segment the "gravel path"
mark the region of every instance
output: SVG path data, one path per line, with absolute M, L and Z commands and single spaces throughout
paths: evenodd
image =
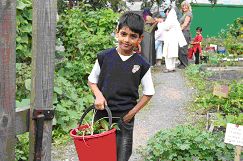
M 153 69 L 153 79 L 155 87 L 156 93 L 151 100 L 149 104 L 136 115 L 134 134 L 134 143 L 133 152 L 132 156 L 129 161 L 144 161 L 137 152 L 137 149 L 141 146 L 145 146 L 148 139 L 155 134 L 158 130 L 163 129 L 175 127 L 175 126 L 184 122 L 185 120 L 186 113 L 184 109 L 185 106 L 192 94 L 192 90 L 186 86 L 184 77 L 182 75 L 182 71 L 178 70 L 173 73 L 162 73 L 160 68 L 157 67 Z M 55 161 L 78 161 L 78 160 L 75 148 L 72 142 L 70 142 L 64 147 L 58 149 L 53 147 L 52 154 L 52 160 Z

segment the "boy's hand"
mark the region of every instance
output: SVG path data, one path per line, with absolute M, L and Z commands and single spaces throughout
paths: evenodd
M 102 95 L 97 96 L 95 100 L 95 104 L 94 102 L 95 106 L 95 108 L 98 110 L 104 110 L 104 109 L 107 104 L 107 102 L 103 95 L 101 94 Z
M 123 117 L 123 121 L 126 123 L 129 123 L 134 116 L 133 114 L 128 113 Z

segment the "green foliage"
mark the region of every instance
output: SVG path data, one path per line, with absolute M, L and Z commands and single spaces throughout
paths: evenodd
M 243 52 L 242 38 L 243 36 L 242 32 L 243 28 L 243 17 L 238 17 L 240 18 L 235 19 L 233 23 L 232 24 L 228 24 L 226 29 L 221 31 L 220 35 L 219 33 L 219 38 L 224 39 L 224 45 L 225 45 L 227 50 L 229 54 L 232 54 L 236 56 L 242 54 Z
M 77 135 L 81 136 L 92 135 L 96 134 L 100 134 L 104 132 L 109 131 L 109 122 L 105 119 L 107 118 L 102 118 L 93 123 L 92 121 L 90 125 L 88 123 L 87 125 L 88 127 L 83 129 L 79 129 L 77 132 Z M 115 123 L 114 122 L 111 126 L 111 130 L 112 129 L 114 128 L 119 129 L 117 124 Z
M 217 126 L 221 126 L 225 128 L 226 128 L 227 123 L 231 123 L 239 125 L 243 125 L 243 113 L 241 113 L 237 116 L 238 115 L 234 115 L 230 114 L 226 115 L 225 116 L 219 113 L 218 114 L 217 112 L 216 117 L 218 119 L 214 120 L 214 125 Z
M 79 59 L 82 61 L 88 62 L 92 61 L 96 57 L 96 53 L 101 50 L 111 47 L 113 44 L 114 39 L 111 35 L 112 32 L 114 32 L 118 15 L 113 12 L 112 10 L 108 9 L 103 9 L 98 11 L 94 11 L 88 8 L 81 9 L 77 9 L 67 10 L 64 14 L 60 16 L 60 20 L 57 27 L 58 29 L 57 35 L 61 40 L 66 50 L 64 56 L 65 56 L 72 60 Z
M 57 26 L 57 45 L 64 45 L 66 51 L 57 51 L 55 61 L 55 74 L 54 83 L 53 106 L 55 112 L 53 137 L 55 140 L 60 137 L 65 140 L 67 134 L 70 129 L 75 128 L 84 108 L 94 102 L 93 97 L 87 85 L 87 78 L 90 72 L 96 58 L 96 54 L 100 51 L 107 48 L 113 47 L 114 43 L 114 37 L 110 35 L 114 30 L 116 26 L 116 22 L 118 18 L 118 14 L 109 9 L 104 9 L 95 11 L 89 6 L 84 6 L 83 8 L 67 10 L 63 15 L 60 15 L 60 20 Z M 18 0 L 17 13 L 17 45 L 16 84 L 17 88 L 16 99 L 16 104 L 18 108 L 22 108 L 24 106 L 29 106 L 30 102 L 31 74 L 31 36 L 32 30 L 31 25 L 32 15 L 31 0 Z M 25 139 L 20 138 L 20 143 L 17 147 L 17 154 L 19 159 L 26 158 L 27 154 L 24 146 L 21 142 L 25 143 Z M 57 144 L 61 142 L 57 140 Z
M 224 98 L 213 95 L 213 84 L 215 83 L 205 81 L 208 76 L 212 75 L 212 73 L 204 71 L 202 68 L 204 66 L 200 65 L 190 65 L 185 72 L 187 77 L 192 83 L 199 91 L 199 94 L 195 101 L 195 103 L 197 107 L 197 109 L 202 109 L 214 111 L 220 110 L 222 112 L 226 114 L 231 114 L 238 115 L 243 112 L 243 84 L 239 82 L 232 81 L 229 86 L 230 91 L 229 92 L 228 98 Z
M 63 77 L 57 74 L 54 81 L 55 81 L 54 94 L 54 107 L 55 111 L 56 127 L 62 129 L 62 131 L 68 132 L 71 128 L 75 128 L 77 125 L 77 120 L 80 118 L 82 111 L 87 104 L 91 104 L 93 101 L 93 96 L 89 93 L 86 92 L 81 89 L 77 88 L 74 87 L 72 83 Z
M 187 125 L 182 125 L 172 129 L 159 131 L 148 141 L 147 146 L 140 151 L 144 157 L 146 161 L 153 161 L 166 160 L 181 161 L 202 160 L 213 161 L 218 160 L 218 161 L 222 160 L 226 160 L 228 161 L 233 160 L 234 156 L 234 146 L 229 144 L 225 144 L 223 141 L 223 137 L 224 137 L 223 133 L 212 133 L 200 130 L 194 127 Z
M 64 13 L 64 12 L 67 8 L 68 7 L 66 2 L 63 0 L 57 0 L 57 6 L 58 14 L 60 14 Z
M 31 69 L 30 65 L 25 63 L 16 63 L 16 100 L 20 101 L 20 103 L 22 99 L 30 98 L 30 91 Z
M 203 67 L 204 67 L 202 64 L 198 65 L 192 64 L 188 66 L 185 72 L 187 78 L 191 81 L 193 86 L 197 87 L 198 90 L 202 91 L 206 89 L 206 81 L 205 83 L 204 79 L 212 74 L 211 72 L 203 71 Z
M 84 0 L 79 0 L 79 3 L 84 4 L 88 4 L 94 8 L 96 10 L 98 10 L 104 8 L 110 8 L 114 11 L 118 11 L 124 4 L 124 1 L 122 0 L 88 0 L 90 1 Z
M 230 35 L 234 37 L 235 38 L 239 38 L 242 34 L 243 21 L 243 17 L 238 17 L 240 18 L 235 19 L 233 23 L 231 24 L 227 24 L 227 27 L 224 31 L 223 29 L 219 35 L 221 38 L 225 38 Z
M 238 115 L 243 112 L 243 84 L 235 82 L 234 82 L 229 85 L 230 90 L 228 98 L 224 98 L 216 96 L 214 96 L 212 90 L 207 94 L 203 95 L 199 96 L 195 102 L 199 108 L 202 108 L 208 110 L 214 111 L 218 110 L 224 113 L 225 114 L 231 114 Z
M 114 30 L 117 18 L 118 15 L 109 9 L 105 9 L 94 11 L 89 6 L 85 6 L 82 8 L 76 8 L 65 11 L 65 14 L 61 15 L 57 27 L 58 31 L 57 33 L 58 41 L 64 46 L 65 50 L 64 52 L 59 52 L 56 54 L 57 58 L 56 69 L 55 85 L 54 89 L 56 101 L 54 105 L 56 112 L 57 128 L 67 132 L 69 130 L 77 126 L 77 122 L 73 120 L 78 120 L 85 106 L 89 104 L 93 103 L 93 97 L 87 85 L 87 78 L 92 68 L 94 62 L 96 58 L 96 54 L 100 51 L 113 46 L 114 38 L 110 35 Z
M 64 77 L 76 86 L 83 88 L 87 87 L 87 78 L 90 71 L 96 58 L 96 54 L 100 51 L 114 46 L 114 37 L 110 35 L 114 32 L 118 15 L 109 9 L 104 9 L 96 11 L 93 10 L 88 7 L 85 7 L 80 9 L 76 8 L 77 9 L 67 10 L 64 14 L 60 16 L 60 20 L 57 27 L 58 28 L 57 37 L 59 37 L 65 48 L 65 52 L 58 53 L 59 59 L 63 59 L 58 64 L 56 69 L 59 74 Z
M 16 54 L 16 61 L 19 63 L 25 63 L 30 64 L 31 60 L 31 48 L 32 42 L 31 44 L 32 38 L 32 5 L 31 0 L 17 0 L 17 6 L 16 15 L 17 13 L 16 20 Z
M 18 135 L 17 138 L 16 150 L 15 152 L 16 154 L 15 161 L 26 161 L 28 160 L 29 148 L 29 134 L 28 132 L 21 135 Z

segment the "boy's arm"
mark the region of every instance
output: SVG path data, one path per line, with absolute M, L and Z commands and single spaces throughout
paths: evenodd
M 133 109 L 132 109 L 123 117 L 123 121 L 126 123 L 130 122 L 130 121 L 136 114 L 137 113 L 149 102 L 151 98 L 154 94 L 155 92 L 153 83 L 152 79 L 151 70 L 150 68 L 145 75 L 143 77 L 141 81 L 142 86 L 143 90 L 143 95 L 136 105 L 135 105 Z
M 101 91 L 99 89 L 96 83 L 91 83 L 93 82 L 88 81 L 88 84 L 92 91 L 95 96 L 95 102 L 94 104 L 96 109 L 99 110 L 104 110 L 104 109 L 107 104 L 107 102 Z
M 126 123 L 130 122 L 130 121 L 136 114 L 137 113 L 149 102 L 152 97 L 152 95 L 143 95 L 142 97 L 134 108 L 129 111 L 123 118 L 123 121 Z
M 95 100 L 94 104 L 96 109 L 99 110 L 103 110 L 105 105 L 107 105 L 107 103 L 102 93 L 99 89 L 97 85 L 100 73 L 100 67 L 97 59 L 92 70 L 88 78 L 88 84 L 90 88 L 95 96 Z

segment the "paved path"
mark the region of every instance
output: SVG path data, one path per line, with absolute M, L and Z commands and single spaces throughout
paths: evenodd
M 186 86 L 185 80 L 182 75 L 182 71 L 178 70 L 173 73 L 161 73 L 161 69 L 153 69 L 153 79 L 155 87 L 156 93 L 151 100 L 148 106 L 147 106 L 136 115 L 134 134 L 134 147 L 132 158 L 128 161 L 143 161 L 137 153 L 136 150 L 139 146 L 144 146 L 149 137 L 153 136 L 158 130 L 163 129 L 175 127 L 175 126 L 184 122 L 185 120 L 185 112 L 184 108 L 190 97 L 192 93 L 192 90 Z
M 139 155 L 136 151 L 140 146 L 145 146 L 148 138 L 155 134 L 158 130 L 162 129 L 171 128 L 185 121 L 185 115 L 184 108 L 186 104 L 191 97 L 192 90 L 186 86 L 185 81 L 182 75 L 182 71 L 178 70 L 173 73 L 162 73 L 160 68 L 153 68 L 153 77 L 156 93 L 153 97 L 148 105 L 138 113 L 135 120 L 134 139 L 134 147 L 132 158 L 128 161 L 143 161 Z M 78 161 L 76 153 L 75 148 L 72 143 L 64 148 L 60 148 L 53 150 L 52 161 Z

